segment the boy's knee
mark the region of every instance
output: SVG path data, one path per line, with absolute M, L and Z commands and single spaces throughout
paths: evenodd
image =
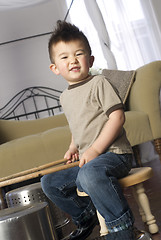
M 41 179 L 41 186 L 44 193 L 47 193 L 51 191 L 49 190 L 53 190 L 54 187 L 53 184 L 54 186 L 53 182 L 54 184 L 53 178 L 51 174 L 47 174 L 49 175 L 44 175 Z
M 85 164 L 79 171 L 77 178 L 77 182 L 78 182 L 83 186 L 84 184 L 88 184 L 89 186 L 93 181 L 94 183 L 94 179 L 97 179 L 98 175 L 97 177 L 97 172 L 96 168 L 92 168 L 94 167 L 87 165 L 89 164 Z

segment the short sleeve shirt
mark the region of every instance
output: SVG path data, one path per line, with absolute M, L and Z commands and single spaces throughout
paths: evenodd
M 101 75 L 92 76 L 85 81 L 75 84 L 69 86 L 62 94 L 60 98 L 61 103 L 65 114 L 67 118 L 72 135 L 75 143 L 78 148 L 80 155 L 88 148 L 92 145 L 99 135 L 105 123 L 108 121 L 110 113 L 118 109 L 123 108 L 123 105 L 121 100 L 112 86 L 105 77 Z M 131 147 L 126 137 L 125 129 L 122 130 L 117 138 L 106 151 L 114 152 L 120 154 L 127 153 L 131 153 L 132 151 Z

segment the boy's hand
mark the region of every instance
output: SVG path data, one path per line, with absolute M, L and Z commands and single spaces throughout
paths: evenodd
M 71 163 L 75 161 L 79 160 L 79 155 L 78 151 L 76 147 L 69 147 L 68 151 L 65 153 L 64 158 L 68 160 L 66 163 L 67 164 Z
M 97 152 L 96 149 L 95 150 L 92 146 L 86 150 L 82 155 L 80 160 L 79 167 L 81 168 L 83 165 L 92 160 L 101 154 Z

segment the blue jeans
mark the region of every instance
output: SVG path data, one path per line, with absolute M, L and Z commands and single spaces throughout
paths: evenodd
M 106 224 L 108 228 L 111 228 L 123 224 L 130 226 L 132 225 L 134 221 L 132 213 L 124 196 L 121 188 L 118 182 L 118 179 L 126 176 L 130 170 L 132 165 L 132 154 L 118 154 L 107 152 L 99 156 L 86 164 L 82 168 L 76 167 L 72 168 L 58 172 L 43 176 L 41 180 L 42 188 L 47 197 L 60 208 L 71 216 L 75 224 L 81 224 L 89 218 L 95 213 L 96 208 L 99 212 L 105 219 Z M 87 193 L 90 197 L 79 197 L 76 192 L 76 188 Z

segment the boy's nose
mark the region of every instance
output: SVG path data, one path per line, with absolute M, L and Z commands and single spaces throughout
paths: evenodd
M 74 55 L 72 58 L 71 56 L 71 63 L 75 63 L 79 61 L 77 59 Z

